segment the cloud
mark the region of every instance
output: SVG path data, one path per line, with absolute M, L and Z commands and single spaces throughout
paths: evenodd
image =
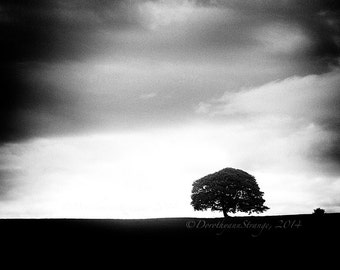
M 242 88 L 258 86 L 274 80 L 287 78 L 295 75 L 320 74 L 329 70 L 330 65 L 337 65 L 339 53 L 339 8 L 335 1 L 314 1 L 307 4 L 299 1 L 171 1 L 100 1 L 58 1 L 34 1 L 30 4 L 20 1 L 2 1 L 0 27 L 3 34 L 1 64 L 2 95 L 0 101 L 1 143 L 57 134 L 65 134 L 94 131 L 104 127 L 115 128 L 127 122 L 138 122 L 142 127 L 151 121 L 161 123 L 172 116 L 179 121 L 187 117 L 197 117 L 189 111 L 194 104 L 219 96 L 226 91 L 237 91 Z M 150 93 L 157 93 L 150 104 L 137 97 L 144 97 Z
M 235 0 L 223 1 L 211 1 L 203 0 L 197 2 L 204 6 L 223 7 L 227 9 L 231 9 L 237 16 L 236 25 L 241 33 L 252 33 L 252 30 L 258 31 L 272 26 L 279 25 L 282 31 L 282 27 L 296 31 L 289 34 L 290 36 L 293 34 L 294 39 L 298 40 L 302 37 L 309 41 L 309 47 L 299 51 L 298 53 L 291 51 L 295 56 L 300 58 L 307 62 L 311 61 L 315 65 L 319 65 L 338 64 L 338 59 L 340 51 L 339 42 L 339 18 L 340 6 L 337 1 L 330 0 L 324 1 L 320 0 L 314 1 L 298 1 L 294 0 L 284 1 L 239 1 Z M 273 33 L 263 33 L 264 36 L 269 34 L 270 41 L 277 41 L 275 45 L 280 46 L 281 37 L 277 36 L 277 30 L 281 30 L 276 28 Z
M 9 200 L 10 197 L 8 196 L 15 187 L 17 183 L 13 183 L 13 178 L 16 174 L 16 172 L 11 170 L 1 169 L 0 170 L 0 201 Z
M 219 113 L 229 115 L 241 113 L 249 115 L 255 115 L 259 114 L 266 115 L 283 115 L 304 119 L 316 121 L 332 118 L 337 108 L 338 88 L 340 81 L 339 75 L 340 71 L 337 69 L 332 72 L 320 75 L 310 75 L 303 77 L 291 77 L 280 81 L 276 81 L 268 83 L 259 87 L 248 89 L 233 93 L 225 93 L 225 95 L 215 101 L 216 105 L 214 113 Z
M 255 31 L 254 38 L 258 40 L 263 46 L 263 48 L 267 53 L 275 55 L 276 54 L 291 55 L 289 54 L 295 55 L 302 54 L 309 50 L 309 46 L 312 44 L 309 38 L 302 29 L 289 24 L 278 23 L 269 25 L 266 25 L 260 28 Z
M 200 103 L 196 109 L 197 113 L 209 114 L 214 117 L 236 118 L 242 121 L 249 119 L 256 122 L 260 121 L 265 122 L 268 128 L 274 128 L 280 122 L 281 128 L 291 135 L 307 128 L 315 129 L 319 129 L 318 140 L 309 145 L 309 157 L 316 162 L 324 163 L 332 165 L 330 170 L 338 171 L 340 161 L 338 144 L 340 135 L 339 125 L 340 121 L 340 96 L 338 90 L 340 86 L 340 72 L 338 68 L 331 72 L 320 75 L 311 75 L 303 77 L 295 76 L 284 80 L 271 82 L 256 88 L 245 89 L 239 92 L 232 93 L 226 92 L 221 98 L 205 103 Z
M 24 148 L 18 147 L 12 144 L 8 144 L 0 146 L 0 201 L 9 201 L 17 199 L 16 194 L 17 189 L 21 182 L 16 180 L 22 176 L 22 171 L 20 165 L 17 163 L 20 158 L 20 154 L 24 151 Z
M 276 32 L 289 33 L 298 41 L 301 36 L 310 40 L 309 56 L 320 58 L 336 59 L 339 54 L 339 45 L 337 41 L 339 36 L 338 4 L 334 1 L 317 1 L 302 3 L 298 1 L 237 1 L 233 0 L 225 1 L 189 1 L 185 0 L 168 2 L 164 1 L 104 1 L 98 2 L 89 0 L 83 1 L 59 1 L 34 1 L 29 5 L 21 1 L 3 1 L 1 5 L 2 16 L 10 19 L 1 21 L 1 27 L 5 37 L 2 45 L 9 53 L 1 57 L 10 62 L 17 60 L 25 61 L 29 60 L 42 61 L 80 60 L 95 54 L 102 54 L 109 44 L 121 54 L 123 47 L 140 48 L 138 43 L 127 44 L 118 39 L 120 34 L 129 32 L 141 39 L 141 33 L 149 37 L 156 34 L 156 39 L 151 40 L 152 46 L 149 53 L 159 50 L 164 50 L 168 53 L 174 50 L 183 50 L 187 52 L 197 52 L 201 50 L 223 50 L 226 46 L 237 48 L 252 48 L 258 46 L 254 33 L 272 26 L 279 26 L 262 35 L 269 35 L 270 41 L 279 45 L 281 40 Z M 110 32 L 116 40 L 110 40 L 111 44 L 106 43 L 101 37 Z M 170 42 L 168 47 L 164 46 L 163 42 Z
M 113 29 L 117 31 L 137 27 L 139 26 L 138 15 L 133 6 L 127 2 L 118 0 L 114 1 L 105 1 L 98 2 L 89 0 L 81 1 L 66 1 L 62 0 L 52 1 L 42 1 L 36 0 L 29 4 L 22 1 L 2 1 L 1 5 L 2 9 L 2 13 L 7 15 L 10 19 L 1 23 L 1 27 L 4 31 L 4 41 L 1 46 L 9 52 L 1 57 L 10 62 L 17 61 L 49 61 L 78 60 L 90 54 L 95 53 L 101 45 L 95 42 L 97 32 L 107 29 Z
M 157 93 L 152 92 L 150 93 L 140 95 L 140 98 L 146 100 L 154 98 L 157 94 Z
M 42 64 L 69 61 L 76 61 L 97 53 L 101 46 L 96 41 L 97 32 L 107 28 L 124 29 L 137 25 L 132 15 L 127 15 L 134 10 L 128 8 L 123 1 L 101 1 L 100 6 L 93 1 L 60 1 L 32 1 L 28 3 L 24 1 L 1 1 L 0 7 L 1 13 L 1 18 L 7 18 L 0 21 L 0 27 L 2 35 L 2 41 L 0 45 L 0 50 L 6 53 L 1 53 L 0 60 L 1 81 L 0 116 L 1 127 L 0 136 L 0 143 L 25 139 L 41 135 L 45 129 L 44 125 L 50 120 L 59 118 L 60 108 L 71 108 L 74 103 L 67 88 L 60 89 L 49 83 L 32 86 L 27 80 L 28 74 L 33 72 L 35 64 Z M 55 110 L 59 112 L 54 115 Z
M 168 26 L 168 25 L 186 22 L 188 18 L 194 10 L 195 8 L 194 2 L 184 1 L 146 1 L 139 6 L 140 13 L 142 13 L 146 23 L 148 27 L 154 30 L 160 27 Z

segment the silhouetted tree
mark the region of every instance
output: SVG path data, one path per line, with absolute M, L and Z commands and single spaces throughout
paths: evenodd
M 318 208 L 314 209 L 314 210 L 313 214 L 316 215 L 321 215 L 325 214 L 325 210 L 321 208 Z
M 250 214 L 254 212 L 258 213 L 263 212 L 269 209 L 267 206 L 264 206 L 263 192 L 261 192 L 255 178 L 251 175 L 241 170 L 232 168 L 226 168 L 208 175 L 194 182 L 191 197 L 192 201 L 191 204 L 194 208 L 194 210 L 203 210 L 210 209 L 213 211 L 223 211 L 224 216 L 227 217 L 228 213 L 245 212 Z

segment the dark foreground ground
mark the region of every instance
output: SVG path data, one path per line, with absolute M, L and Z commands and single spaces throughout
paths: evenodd
M 1 246 L 7 253 L 32 252 L 38 256 L 44 254 L 48 256 L 66 252 L 70 254 L 76 253 L 85 258 L 93 255 L 93 252 L 118 257 L 122 254 L 129 254 L 132 261 L 137 260 L 136 254 L 143 254 L 143 258 L 154 258 L 165 254 L 170 255 L 175 259 L 176 255 L 193 254 L 195 260 L 212 255 L 228 257 L 229 252 L 240 253 L 253 252 L 264 253 L 269 250 L 273 251 L 301 253 L 307 250 L 321 252 L 327 249 L 339 250 L 340 230 L 340 213 L 319 215 L 299 215 L 252 217 L 234 217 L 226 219 L 171 218 L 136 220 L 105 220 L 95 219 L 91 220 L 83 219 L 34 219 L 28 220 L 0 219 L 0 227 L 1 235 L 0 242 Z

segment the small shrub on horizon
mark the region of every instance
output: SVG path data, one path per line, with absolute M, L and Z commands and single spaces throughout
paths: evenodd
M 325 210 L 321 208 L 318 208 L 314 209 L 314 210 L 313 214 L 316 215 L 324 215 L 325 214 Z

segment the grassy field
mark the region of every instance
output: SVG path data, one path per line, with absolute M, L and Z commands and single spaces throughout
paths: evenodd
M 249 216 L 242 217 L 206 219 L 196 218 L 173 218 L 122 220 L 112 219 L 0 219 L 0 253 L 3 258 L 14 258 L 11 262 L 18 262 L 26 264 L 26 261 L 37 262 L 43 262 L 42 258 L 50 264 L 68 260 L 86 265 L 86 260 L 92 260 L 95 266 L 102 261 L 109 262 L 114 268 L 119 262 L 126 267 L 130 266 L 141 265 L 147 266 L 151 263 L 159 269 L 166 265 L 176 269 L 185 262 L 189 265 L 200 267 L 203 263 L 210 268 L 217 267 L 222 263 L 227 270 L 229 263 L 244 263 L 263 262 L 261 258 L 268 258 L 274 256 L 282 263 L 296 260 L 311 261 L 337 258 L 329 254 L 337 254 L 337 247 L 339 242 L 340 214 L 326 214 L 322 216 L 308 215 L 296 215 L 253 217 Z
M 28 238 L 35 236 L 41 238 L 47 237 L 59 239 L 67 238 L 70 239 L 79 239 L 92 237 L 97 238 L 103 237 L 118 240 L 141 239 L 190 239 L 201 238 L 214 240 L 225 239 L 223 240 L 244 239 L 274 239 L 301 238 L 332 237 L 337 236 L 340 223 L 340 214 L 335 213 L 318 216 L 314 215 L 295 215 L 255 217 L 253 216 L 222 218 L 170 218 L 148 219 L 34 219 L 0 219 L 0 228 L 3 232 L 7 232 L 5 237 Z
M 294 215 L 254 217 L 250 216 L 240 217 L 207 219 L 195 218 L 171 218 L 124 220 L 112 219 L 12 219 L 0 219 L 0 229 L 2 233 L 1 244 L 6 247 L 6 251 L 16 253 L 20 250 L 24 252 L 32 250 L 32 246 L 40 248 L 38 254 L 54 254 L 61 252 L 72 254 L 76 252 L 82 256 L 92 256 L 94 251 L 112 257 L 118 249 L 122 254 L 147 254 L 154 256 L 173 255 L 181 256 L 192 253 L 212 254 L 221 256 L 242 250 L 261 252 L 263 246 L 268 250 L 274 250 L 278 247 L 288 246 L 288 250 L 298 254 L 304 249 L 323 250 L 339 243 L 340 213 L 319 215 Z
M 17 262 L 25 264 L 29 261 L 33 264 L 47 262 L 46 266 L 60 262 L 72 260 L 75 265 L 84 264 L 89 260 L 96 266 L 103 261 L 110 264 L 113 268 L 120 264 L 127 266 L 155 265 L 157 269 L 162 269 L 166 266 L 176 269 L 183 266 L 184 260 L 188 265 L 200 267 L 203 263 L 210 269 L 222 264 L 224 269 L 230 268 L 230 263 L 242 265 L 247 262 L 254 266 L 254 262 L 261 266 L 265 259 L 272 258 L 277 259 L 276 266 L 285 262 L 291 266 L 293 261 L 297 259 L 303 262 L 331 261 L 338 256 L 340 214 L 326 214 L 321 216 L 309 215 L 296 215 L 253 217 L 252 216 L 240 217 L 207 219 L 195 218 L 170 218 L 126 220 L 106 219 L 0 219 L 0 251 L 1 258 L 11 258 L 12 264 Z

